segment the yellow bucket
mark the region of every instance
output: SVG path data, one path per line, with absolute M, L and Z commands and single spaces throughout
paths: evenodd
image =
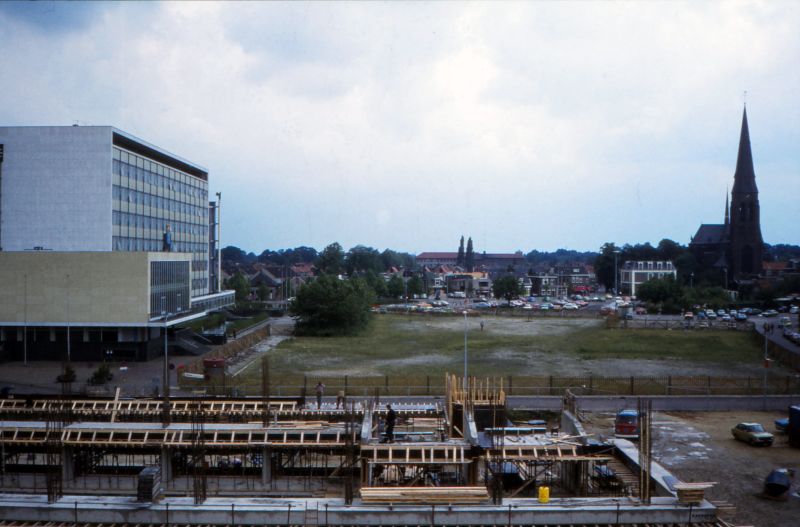
M 549 501 L 549 487 L 540 487 L 539 490 L 539 499 L 540 503 L 548 503 Z

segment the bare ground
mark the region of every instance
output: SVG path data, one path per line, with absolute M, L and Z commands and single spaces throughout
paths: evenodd
M 784 412 L 739 412 L 656 413 L 653 417 L 653 452 L 655 461 L 684 482 L 717 482 L 706 494 L 707 499 L 714 501 L 726 501 L 738 507 L 733 522 L 737 525 L 752 525 L 758 527 L 787 527 L 800 525 L 800 449 L 788 446 L 785 434 L 774 429 L 773 420 L 787 416 Z M 792 487 L 788 501 L 784 502 L 761 498 L 763 480 L 776 468 L 789 468 L 797 470 L 797 475 L 791 479 Z M 753 447 L 733 439 L 729 430 L 739 422 L 758 422 L 776 436 L 775 443 L 770 447 Z M 607 437 L 613 437 L 613 414 L 591 414 L 590 422 L 586 426 L 587 432 L 600 433 Z

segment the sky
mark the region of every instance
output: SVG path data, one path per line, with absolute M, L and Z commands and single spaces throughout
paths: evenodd
M 222 243 L 256 253 L 304 245 L 319 249 L 338 241 L 346 250 L 358 244 L 410 253 L 456 251 L 461 236 L 472 237 L 476 252 L 597 250 L 605 243 L 657 243 L 665 237 L 687 245 L 701 223 L 723 223 L 726 191 L 732 186 L 744 103 L 747 107 L 765 243 L 800 244 L 797 226 L 800 214 L 800 2 L 774 1 L 566 2 L 1 2 L 0 124 L 7 126 L 46 125 L 112 125 L 210 170 L 210 196 L 222 192 Z

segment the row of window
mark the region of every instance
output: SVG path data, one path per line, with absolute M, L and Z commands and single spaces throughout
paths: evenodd
M 134 251 L 159 252 L 163 250 L 163 240 L 133 238 L 118 236 L 114 236 L 112 242 L 112 249 L 115 251 Z M 172 247 L 172 252 L 193 253 L 206 255 L 207 251 L 207 244 L 200 243 L 173 241 L 171 245 Z
M 179 213 L 201 218 L 208 218 L 208 208 L 197 206 L 163 197 L 135 190 L 113 185 L 112 194 L 113 199 L 132 204 L 140 205 Z
M 656 269 L 661 270 L 665 268 L 669 270 L 673 270 L 673 264 L 670 262 L 666 262 L 666 264 L 663 262 L 656 262 Z M 646 262 L 637 262 L 637 269 L 641 270 L 645 269 L 644 264 Z M 654 262 L 647 262 L 647 270 L 654 270 Z
M 201 235 L 208 236 L 208 227 L 203 225 L 199 225 L 183 222 L 123 212 L 112 211 L 112 221 L 115 226 L 149 229 L 164 233 L 166 226 L 170 226 L 172 232 L 180 234 Z
M 113 150 L 113 162 L 112 169 L 114 174 L 122 175 L 123 166 L 129 167 L 126 175 L 139 181 L 157 184 L 152 181 L 157 181 L 161 182 L 161 179 L 149 179 L 149 174 L 156 176 L 160 176 L 179 183 L 184 183 L 191 187 L 205 188 L 207 183 L 202 180 L 143 157 L 115 148 Z M 208 193 L 204 189 L 199 195 L 208 200 Z M 163 188 L 168 188 L 159 184 Z
M 136 167 L 114 160 L 113 163 L 112 173 L 136 181 L 148 184 L 198 199 L 208 200 L 208 195 L 207 191 L 179 181 Z
M 208 286 L 206 278 L 201 278 L 199 279 L 194 279 L 190 282 L 192 282 L 191 286 L 193 290 L 203 289 Z

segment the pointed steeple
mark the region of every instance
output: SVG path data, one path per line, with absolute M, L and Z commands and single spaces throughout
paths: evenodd
M 743 113 L 743 117 L 738 154 L 736 169 L 734 177 L 733 193 L 757 193 L 758 191 L 755 180 L 748 125 L 746 111 L 746 107 Z
M 724 225 L 728 226 L 730 222 L 729 207 L 729 201 L 728 190 L 726 187 L 726 197 L 725 212 L 725 216 Z

